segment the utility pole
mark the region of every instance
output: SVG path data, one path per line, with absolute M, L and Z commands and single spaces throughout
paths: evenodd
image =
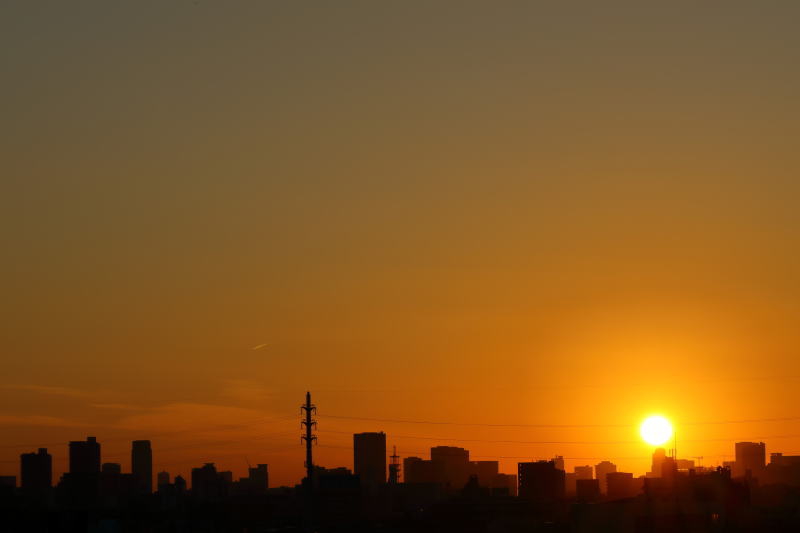
M 305 414 L 301 422 L 301 428 L 304 427 L 306 433 L 301 436 L 301 442 L 305 441 L 306 451 L 306 458 L 305 465 L 307 474 L 305 492 L 306 490 L 306 510 L 307 530 L 313 528 L 313 475 L 314 471 L 312 453 L 312 443 L 318 439 L 311 431 L 317 426 L 317 422 L 313 419 L 312 414 L 316 413 L 316 407 L 311 402 L 311 397 L 310 392 L 306 392 L 306 402 L 301 407 L 301 413 Z

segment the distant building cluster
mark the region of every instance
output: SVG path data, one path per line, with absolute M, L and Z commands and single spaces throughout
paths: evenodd
M 69 508 L 106 507 L 123 507 L 134 501 L 151 497 L 154 491 L 153 482 L 153 454 L 150 440 L 133 440 L 131 447 L 131 472 L 124 472 L 121 463 L 101 462 L 101 445 L 95 437 L 90 436 L 84 441 L 69 441 L 68 470 L 54 486 L 52 457 L 46 448 L 40 448 L 35 452 L 21 454 L 19 494 L 25 501 L 47 506 L 57 506 Z M 217 471 L 213 463 L 207 463 L 203 466 L 192 469 L 191 481 L 192 493 L 198 500 L 220 500 L 234 494 L 254 494 L 265 493 L 269 487 L 268 465 L 262 464 L 249 468 L 248 477 L 234 481 L 231 471 Z M 156 494 L 172 500 L 190 492 L 186 481 L 180 474 L 171 481 L 169 472 L 162 471 L 157 474 Z M 16 476 L 0 476 L 0 484 L 7 489 L 17 489 Z
M 201 530 L 225 529 L 233 520 L 244 531 L 263 526 L 278 531 L 315 523 L 322 530 L 368 521 L 394 521 L 397 531 L 413 531 L 418 526 L 432 530 L 473 531 L 477 520 L 519 524 L 519 531 L 530 531 L 548 524 L 561 524 L 576 531 L 611 531 L 748 530 L 755 516 L 775 514 L 772 531 L 791 530 L 800 522 L 800 456 L 771 453 L 768 462 L 764 442 L 735 442 L 735 460 L 716 467 L 701 467 L 692 460 L 680 459 L 660 448 L 654 450 L 649 472 L 640 476 L 621 471 L 610 461 L 574 466 L 567 472 L 564 457 L 518 462 L 516 474 L 500 473 L 498 461 L 471 461 L 469 449 L 450 446 L 432 446 L 428 457 L 388 455 L 386 434 L 380 431 L 353 434 L 353 468 L 310 465 L 311 479 L 305 478 L 298 486 L 270 489 L 268 464 L 250 466 L 246 476 L 236 480 L 230 471 L 219 471 L 213 462 L 192 469 L 190 480 L 157 471 L 154 485 L 153 448 L 149 439 L 131 442 L 130 470 L 125 472 L 120 463 L 102 462 L 101 443 L 94 437 L 69 443 L 68 470 L 55 482 L 52 457 L 46 448 L 20 455 L 20 476 L 0 476 L 0 526 L 11 524 L 12 531 L 41 530 L 56 517 L 67 531 L 104 519 L 121 525 L 133 515 L 157 528 L 179 519 Z M 88 522 L 71 523 L 77 517 Z

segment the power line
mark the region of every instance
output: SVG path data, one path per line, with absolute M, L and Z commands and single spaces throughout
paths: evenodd
M 584 445 L 589 444 L 604 444 L 608 445 L 629 444 L 638 444 L 642 441 L 636 440 L 596 441 L 568 441 L 546 440 L 539 441 L 521 440 L 505 440 L 445 437 L 433 436 L 403 435 L 395 435 L 391 434 L 392 439 L 406 439 L 440 441 L 447 441 L 512 444 L 580 444 Z M 792 438 L 800 438 L 800 434 L 790 434 L 788 435 L 781 435 L 750 437 L 724 438 L 692 439 L 685 439 L 681 442 L 724 442 L 750 440 L 762 440 Z M 318 430 L 323 433 L 342 434 L 351 434 L 353 432 L 329 430 Z
M 268 423 L 292 420 L 296 418 L 292 415 L 286 415 L 277 417 L 261 417 L 245 422 L 237 424 L 222 424 L 203 427 L 193 431 L 189 430 L 176 430 L 154 433 L 149 435 L 148 438 L 176 435 L 196 434 L 212 431 L 250 427 Z M 65 445 L 64 441 L 52 442 L 33 444 L 8 444 L 0 445 L 0 449 L 29 448 L 33 448 Z M 103 443 L 112 442 L 120 442 L 131 441 L 130 437 L 110 437 L 101 439 Z M 142 430 L 135 430 L 127 428 L 113 428 L 116 430 L 130 432 L 142 432 Z
M 611 457 L 606 456 L 602 457 L 564 457 L 564 459 L 573 460 L 602 460 L 606 459 L 623 460 L 649 460 L 652 458 L 648 456 L 630 457 Z M 512 459 L 522 459 L 533 460 L 532 455 L 520 456 L 494 455 L 476 455 L 470 454 L 470 457 L 479 458 Z M 318 447 L 326 448 L 352 450 L 352 448 L 348 446 L 342 446 L 323 444 L 317 444 Z M 418 454 L 423 455 L 429 453 L 431 450 L 421 451 L 417 450 L 405 451 L 404 449 L 404 453 L 411 454 Z
M 334 415 L 325 414 L 324 418 L 365 421 L 416 424 L 435 425 L 477 426 L 484 427 L 521 427 L 544 428 L 607 428 L 612 427 L 621 428 L 630 427 L 630 424 L 505 424 L 445 421 L 412 420 L 406 419 L 391 419 Z
M 513 427 L 536 428 L 627 428 L 634 427 L 630 424 L 521 424 L 517 423 L 511 424 L 496 423 L 419 420 L 364 417 L 325 414 L 325 418 L 349 420 L 428 425 L 444 425 L 490 427 Z M 680 425 L 716 425 L 750 423 L 800 421 L 800 416 L 786 417 L 731 420 L 709 421 L 697 421 L 681 422 Z

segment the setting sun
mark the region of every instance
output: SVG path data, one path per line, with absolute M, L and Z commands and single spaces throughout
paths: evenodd
M 664 416 L 650 416 L 643 421 L 640 427 L 640 433 L 642 438 L 648 443 L 655 446 L 661 445 L 668 441 L 673 436 L 673 429 L 671 424 Z

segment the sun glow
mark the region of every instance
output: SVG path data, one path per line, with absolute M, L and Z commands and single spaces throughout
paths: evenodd
M 664 417 L 659 415 L 655 415 L 647 418 L 643 421 L 640 427 L 640 435 L 647 443 L 656 446 L 661 445 L 668 441 L 673 435 L 673 429 L 671 423 Z

